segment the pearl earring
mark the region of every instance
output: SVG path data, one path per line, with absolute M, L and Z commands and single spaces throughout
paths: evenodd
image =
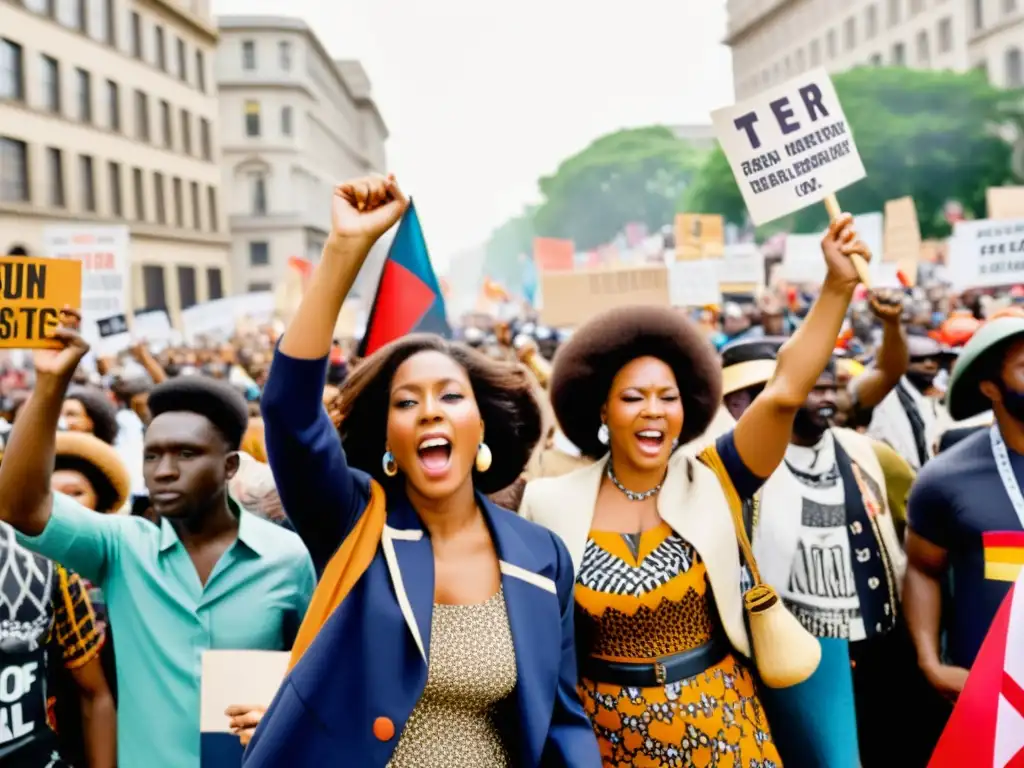
M 597 437 L 599 442 L 603 445 L 608 445 L 610 441 L 610 433 L 607 424 L 602 423 L 598 430 Z
M 482 441 L 479 446 L 475 461 L 475 467 L 478 472 L 485 473 L 490 469 L 493 461 L 493 457 L 490 447 Z

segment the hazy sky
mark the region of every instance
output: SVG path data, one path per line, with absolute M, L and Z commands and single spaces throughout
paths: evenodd
M 369 0 L 213 0 L 215 13 L 287 14 L 305 19 L 334 57 L 361 59 L 371 79 L 376 101 L 391 133 L 387 146 L 389 168 L 416 202 L 434 261 L 442 268 L 451 253 L 483 243 L 493 229 L 538 197 L 537 178 L 553 172 L 561 161 L 601 135 L 620 128 L 654 124 L 708 123 L 710 110 L 733 101 L 729 51 L 720 44 L 725 28 L 725 0 L 635 0 L 629 5 L 611 0 Z

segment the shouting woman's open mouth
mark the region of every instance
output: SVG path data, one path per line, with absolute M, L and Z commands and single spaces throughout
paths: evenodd
M 421 439 L 417 449 L 418 459 L 424 473 L 427 477 L 436 478 L 444 476 L 449 469 L 453 447 L 450 439 L 442 435 L 426 435 Z

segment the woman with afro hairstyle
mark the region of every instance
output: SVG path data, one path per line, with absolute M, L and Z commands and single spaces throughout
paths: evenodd
M 343 764 L 371 768 L 518 766 L 525 768 L 596 768 L 601 764 L 596 740 L 578 696 L 573 634 L 573 566 L 563 543 L 551 532 L 493 504 L 485 495 L 507 487 L 522 471 L 541 433 L 541 418 L 527 371 L 432 335 L 408 335 L 370 354 L 348 377 L 335 404 L 341 430 L 335 428 L 322 400 L 336 317 L 372 245 L 405 211 L 408 203 L 392 178 L 368 177 L 337 187 L 332 204 L 332 232 L 305 296 L 275 355 L 262 401 L 269 461 L 287 514 L 307 546 L 322 577 L 293 649 L 291 671 L 255 732 L 245 757 L 246 768 Z M 395 240 L 403 240 L 416 219 L 404 219 Z
M 750 670 L 751 643 L 744 620 L 744 587 L 752 586 L 739 558 L 735 523 L 741 499 L 750 498 L 783 459 L 795 416 L 828 361 L 858 280 L 849 254 L 869 254 L 852 229 L 852 217 L 844 215 L 833 222 L 822 243 L 829 274 L 807 320 L 779 352 L 777 374 L 736 425 L 693 459 L 690 451 L 675 450 L 703 434 L 718 412 L 722 390 L 720 360 L 702 332 L 675 309 L 632 306 L 610 311 L 583 325 L 556 355 L 551 387 L 552 404 L 564 434 L 595 464 L 561 477 L 534 480 L 527 485 L 519 512 L 553 530 L 566 543 L 576 571 L 576 623 L 581 695 L 607 766 L 715 766 L 719 768 L 774 768 L 781 765 Z

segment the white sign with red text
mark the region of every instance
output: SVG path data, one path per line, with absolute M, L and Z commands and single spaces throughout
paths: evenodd
M 62 224 L 44 227 L 43 238 L 44 255 L 53 258 L 77 259 L 82 262 L 82 317 L 94 323 L 101 319 L 127 312 L 130 286 L 130 238 L 128 226 L 96 226 L 81 224 Z

